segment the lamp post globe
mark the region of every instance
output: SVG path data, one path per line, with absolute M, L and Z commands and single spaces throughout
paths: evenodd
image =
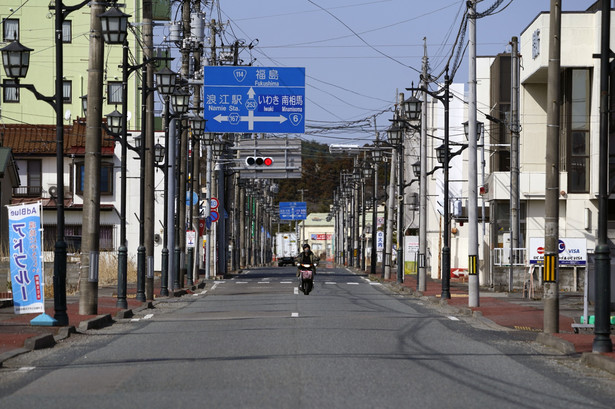
M 107 121 L 107 126 L 109 130 L 112 134 L 119 135 L 122 133 L 123 127 L 123 116 L 119 111 L 115 110 L 114 111 L 106 115 Z
M 12 41 L 11 43 L 1 49 L 0 50 L 2 57 L 2 63 L 7 76 L 14 79 L 23 78 L 26 76 L 29 66 L 30 52 L 34 50 L 24 46 L 17 41 Z
M 191 115 L 189 119 L 189 123 L 192 133 L 195 137 L 200 137 L 204 134 L 205 124 L 206 121 L 198 115 L 194 114 L 192 115 Z
M 177 114 L 182 115 L 188 112 L 190 95 L 188 92 L 181 89 L 175 88 L 175 91 L 171 95 L 171 104 L 173 111 Z
M 99 16 L 101 23 L 101 33 L 106 44 L 123 44 L 127 36 L 128 18 L 132 16 L 124 13 L 116 7 L 113 7 L 108 10 Z
M 170 95 L 174 92 L 176 85 L 177 74 L 173 71 L 166 67 L 164 67 L 155 73 L 156 79 L 156 83 L 158 92 L 163 95 Z
M 387 134 L 388 140 L 389 141 L 391 145 L 396 146 L 400 145 L 402 140 L 402 134 L 403 130 L 401 128 L 397 123 L 393 123 L 387 130 Z
M 418 177 L 420 175 L 420 171 L 421 163 L 420 161 L 416 161 L 411 165 L 412 169 L 414 175 Z
M 477 136 L 477 141 L 479 141 L 484 129 L 484 123 L 477 120 L 476 125 L 476 129 L 477 133 L 476 138 Z M 464 130 L 464 135 L 465 133 L 466 140 L 468 140 L 469 128 L 469 123 L 470 122 L 467 121 L 463 122 Z
M 164 162 L 166 150 L 164 146 L 163 146 L 159 143 L 157 143 L 154 147 L 154 159 L 156 163 L 160 165 Z
M 437 159 L 440 164 L 446 165 L 447 157 L 447 149 L 445 145 L 443 144 L 436 148 L 435 147 Z
M 415 121 L 420 119 L 421 112 L 422 106 L 422 101 L 413 95 L 407 99 L 403 101 L 404 108 L 407 119 L 411 121 Z

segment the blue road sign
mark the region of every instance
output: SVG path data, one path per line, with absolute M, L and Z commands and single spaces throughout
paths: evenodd
M 307 216 L 307 209 L 306 202 L 279 202 L 279 212 L 280 220 L 305 220 Z
M 214 66 L 205 66 L 204 71 L 204 118 L 206 122 L 206 132 L 223 133 L 304 133 L 305 127 L 305 68 L 280 67 Z

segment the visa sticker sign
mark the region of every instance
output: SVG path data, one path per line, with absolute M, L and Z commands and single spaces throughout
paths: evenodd
M 559 255 L 559 265 L 580 265 L 582 266 L 587 264 L 587 244 L 585 238 L 560 238 L 558 247 Z M 543 264 L 544 260 L 544 237 L 539 238 L 529 238 L 528 256 L 530 264 Z

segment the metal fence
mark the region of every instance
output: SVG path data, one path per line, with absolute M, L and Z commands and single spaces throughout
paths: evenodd
M 494 266 L 509 266 L 511 265 L 522 266 L 526 265 L 526 258 L 527 248 L 516 248 L 512 249 L 512 253 L 510 248 L 495 248 L 492 253 L 493 263 Z

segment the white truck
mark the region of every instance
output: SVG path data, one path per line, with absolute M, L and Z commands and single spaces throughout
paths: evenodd
M 294 259 L 298 252 L 298 245 L 296 235 L 295 233 L 276 233 L 276 245 L 275 249 L 276 259 L 279 266 L 288 265 L 293 265 Z

